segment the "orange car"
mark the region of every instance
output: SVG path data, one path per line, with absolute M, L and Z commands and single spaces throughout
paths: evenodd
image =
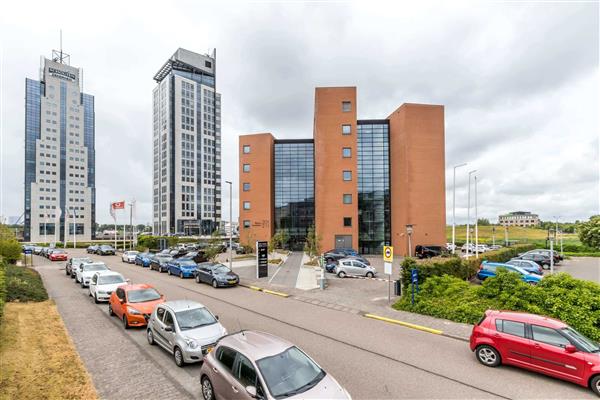
M 109 313 L 111 316 L 115 315 L 123 321 L 124 328 L 128 329 L 133 326 L 146 326 L 149 318 L 156 305 L 165 302 L 165 298 L 152 286 L 145 284 L 120 285 L 111 295 L 109 302 Z

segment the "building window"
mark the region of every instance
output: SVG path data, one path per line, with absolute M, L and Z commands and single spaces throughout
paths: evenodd
M 351 102 L 349 101 L 343 101 L 342 104 L 342 111 L 345 112 L 350 112 L 351 110 Z
M 250 189 L 250 183 L 243 183 L 243 191 L 249 191 Z
M 350 194 L 343 194 L 343 203 L 346 204 L 352 204 L 352 195 Z
M 248 201 L 244 201 L 243 204 L 243 209 L 246 210 L 250 210 L 251 206 L 250 207 L 250 202 Z
M 250 228 L 251 225 L 250 220 L 244 220 L 243 223 L 243 227 L 246 228 Z
M 351 227 L 352 225 L 352 218 L 350 217 L 344 217 L 343 219 L 344 227 Z
M 250 164 L 243 164 L 243 172 L 250 172 Z
M 342 125 L 342 134 L 345 135 L 350 135 L 351 133 L 351 125 L 347 124 L 343 124 L 345 125 Z
M 342 157 L 345 158 L 350 158 L 352 155 L 351 148 L 346 148 L 346 147 L 342 149 Z
M 250 145 L 244 145 L 243 148 L 243 153 L 245 154 L 249 154 L 250 152 Z
M 350 171 L 343 171 L 343 180 L 346 181 L 351 181 L 352 179 L 352 172 Z
M 210 68 L 212 67 L 212 63 L 209 61 L 205 61 L 205 67 Z

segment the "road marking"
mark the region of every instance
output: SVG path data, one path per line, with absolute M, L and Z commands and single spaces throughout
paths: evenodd
M 283 263 L 277 268 L 277 270 L 276 271 L 270 279 L 269 279 L 268 283 L 270 284 L 280 270 L 281 270 Z
M 442 335 L 443 331 L 414 324 L 398 320 L 393 319 L 372 314 L 364 314 L 365 317 L 395 324 L 427 332 L 434 334 Z
M 257 291 L 286 298 L 290 297 L 290 295 L 286 293 L 274 291 L 262 288 L 255 286 L 240 284 L 239 285 L 239 286 L 251 289 Z

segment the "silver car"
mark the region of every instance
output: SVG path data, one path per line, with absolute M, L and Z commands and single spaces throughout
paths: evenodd
M 188 363 L 202 362 L 203 358 L 215 345 L 220 338 L 227 334 L 226 330 L 218 321 L 218 317 L 214 315 L 203 305 L 194 301 L 182 300 L 160 303 L 153 312 L 148 322 L 147 333 L 147 339 L 150 345 L 157 344 L 172 354 L 176 365 L 181 367 Z
M 68 260 L 66 266 L 65 271 L 66 275 L 72 277 L 70 278 L 75 278 L 76 274 L 76 270 L 84 263 L 90 263 L 94 261 L 91 258 L 87 257 L 82 257 L 78 258 L 72 258 Z
M 345 258 L 339 260 L 337 265 L 334 271 L 338 277 L 343 278 L 347 276 L 356 276 L 372 278 L 377 274 L 376 270 L 372 266 L 368 265 L 356 259 L 350 258 Z

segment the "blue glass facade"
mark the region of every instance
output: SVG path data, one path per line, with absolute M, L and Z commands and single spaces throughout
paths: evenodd
M 87 168 L 88 172 L 87 179 L 87 184 L 91 191 L 91 208 L 90 212 L 91 216 L 91 233 L 92 239 L 95 239 L 95 227 L 96 215 L 95 211 L 96 201 L 95 178 L 95 107 L 94 98 L 92 95 L 81 93 L 81 97 L 80 101 L 83 106 L 83 110 L 84 146 L 86 147 L 88 156 Z
M 24 191 L 25 195 L 24 214 L 24 240 L 29 241 L 31 237 L 31 185 L 36 179 L 36 140 L 40 138 L 41 97 L 43 94 L 44 86 L 41 82 L 29 79 L 26 79 L 25 126 L 25 186 Z
M 357 127 L 358 191 L 359 235 L 359 252 L 366 254 L 381 254 L 383 245 L 390 245 L 391 236 L 390 199 L 389 158 L 389 124 L 387 120 L 369 120 L 359 121 Z
M 274 222 L 275 232 L 285 230 L 290 238 L 288 244 L 291 249 L 298 250 L 303 249 L 309 227 L 314 224 L 315 214 L 314 161 L 314 145 L 312 140 L 279 140 L 274 143 L 274 175 L 275 199 Z
M 67 84 L 64 82 L 60 82 L 60 170 L 59 174 L 60 178 L 60 183 L 59 206 L 61 211 L 59 225 L 59 237 L 61 242 L 65 240 L 65 225 L 67 212 L 66 207 L 66 155 L 67 151 L 66 146 L 67 138 L 66 140 L 67 132 L 66 133 L 67 125 L 67 117 L 66 113 L 67 107 Z

